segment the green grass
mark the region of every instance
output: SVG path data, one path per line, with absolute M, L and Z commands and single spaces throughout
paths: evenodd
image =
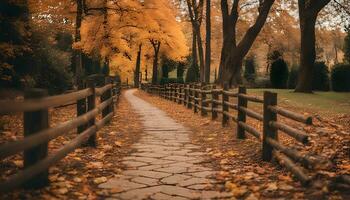
M 256 95 L 259 96 L 263 96 L 263 91 L 270 91 L 278 93 L 278 103 L 284 106 L 289 106 L 302 109 L 306 111 L 313 112 L 321 114 L 350 114 L 350 92 L 345 93 L 333 92 L 314 92 L 313 94 L 297 93 L 293 92 L 293 90 L 281 89 L 248 89 L 248 94 Z

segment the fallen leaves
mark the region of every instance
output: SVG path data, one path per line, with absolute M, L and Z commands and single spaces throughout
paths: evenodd
M 122 147 L 122 142 L 120 141 L 116 141 L 115 144 L 117 147 Z
M 83 147 L 77 149 L 55 165 L 49 168 L 49 175 L 50 185 L 42 190 L 22 190 L 6 194 L 6 196 L 0 195 L 0 199 L 39 199 L 56 199 L 100 199 L 105 197 L 98 196 L 106 193 L 97 187 L 99 184 L 105 182 L 108 178 L 121 173 L 121 161 L 122 157 L 131 151 L 130 146 L 133 142 L 137 141 L 140 136 L 142 127 L 137 115 L 133 112 L 126 100 L 122 97 L 117 110 L 117 115 L 113 119 L 110 124 L 98 131 L 98 144 L 97 148 Z M 10 123 L 6 127 L 7 135 L 1 134 L 3 133 L 0 129 L 0 143 L 4 143 L 16 139 L 23 138 L 22 115 L 14 115 L 12 116 L 1 116 L 0 119 L 6 117 Z M 23 166 L 22 155 L 18 154 L 7 160 L 0 160 L 0 177 L 4 178 L 17 172 Z M 58 124 L 72 119 L 75 115 L 76 109 L 72 106 L 50 112 L 50 126 L 54 127 Z M 53 153 L 63 145 L 77 136 L 75 130 L 49 142 L 49 153 Z
M 96 178 L 92 181 L 96 184 L 100 184 L 106 182 L 108 179 L 105 177 L 98 177 L 100 178 Z

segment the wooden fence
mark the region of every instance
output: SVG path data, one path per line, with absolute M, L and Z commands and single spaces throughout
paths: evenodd
M 311 177 L 307 175 L 302 167 L 309 168 L 328 162 L 318 157 L 303 154 L 293 148 L 281 144 L 278 140 L 278 130 L 290 136 L 303 144 L 308 144 L 308 136 L 305 132 L 278 121 L 276 116 L 280 115 L 300 123 L 308 125 L 312 125 L 312 118 L 309 116 L 305 116 L 285 109 L 277 105 L 277 94 L 265 90 L 263 98 L 248 95 L 245 87 L 239 87 L 238 92 L 234 92 L 229 90 L 227 85 L 224 85 L 223 89 L 218 89 L 214 86 L 199 84 L 169 84 L 164 86 L 144 84 L 140 87 L 149 93 L 156 94 L 163 98 L 182 104 L 188 108 L 193 109 L 195 113 L 200 113 L 203 117 L 211 113 L 212 119 L 216 119 L 219 115 L 222 115 L 222 125 L 226 126 L 230 119 L 237 123 L 237 138 L 244 139 L 247 132 L 262 142 L 262 159 L 265 161 L 271 161 L 272 157 L 276 159 L 290 171 L 305 185 L 309 184 Z M 247 123 L 247 116 L 262 123 L 263 131 L 259 132 L 255 127 Z M 263 105 L 262 114 L 248 108 L 248 102 L 254 102 Z M 237 103 L 230 102 L 230 98 L 237 98 Z M 236 110 L 236 114 L 229 111 Z
M 114 103 L 117 102 L 120 94 L 120 84 L 113 83 L 110 79 L 106 78 L 105 86 L 99 88 L 95 87 L 95 81 L 90 79 L 86 81 L 86 89 L 55 96 L 47 96 L 47 91 L 40 89 L 31 89 L 26 92 L 23 101 L 14 101 L 4 100 L 0 101 L 0 115 L 16 113 L 23 113 L 24 119 L 24 138 L 16 141 L 3 144 L 0 147 L 0 159 L 23 152 L 24 169 L 13 175 L 3 182 L 0 183 L 0 192 L 7 192 L 12 189 L 19 187 L 30 188 L 34 189 L 44 187 L 49 183 L 48 174 L 49 167 L 53 165 L 65 157 L 69 153 L 82 146 L 96 146 L 96 135 L 97 131 L 110 121 L 114 114 Z M 49 127 L 48 108 L 55 108 L 72 102 L 77 102 L 77 117 L 70 121 L 65 122 L 53 127 Z M 76 128 L 79 134 L 67 144 L 62 147 L 52 154 L 48 155 L 48 142 L 67 133 Z M 101 120 L 97 121 L 96 118 L 99 113 L 102 113 Z M 96 98 L 100 97 L 100 103 L 96 106 Z

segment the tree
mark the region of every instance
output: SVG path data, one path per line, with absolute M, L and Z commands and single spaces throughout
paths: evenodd
M 221 83 L 227 83 L 230 85 L 237 85 L 241 80 L 241 74 L 242 62 L 262 28 L 268 16 L 270 9 L 274 2 L 274 0 L 267 0 L 259 1 L 258 11 L 259 13 L 256 20 L 250 28 L 246 32 L 241 40 L 237 45 L 236 40 L 236 27 L 239 15 L 238 9 L 239 5 L 239 0 L 234 0 L 232 7 L 230 12 L 227 0 L 221 0 L 221 5 L 223 24 L 223 45 L 222 49 L 221 62 L 219 70 L 219 78 Z
M 139 45 L 139 51 L 138 49 L 136 63 L 134 74 L 134 85 L 137 89 L 139 87 L 140 81 L 140 76 L 141 60 L 141 56 L 142 44 Z
M 153 47 L 154 51 L 153 68 L 152 80 L 152 84 L 157 84 L 158 80 L 158 64 L 159 52 L 161 44 L 161 42 L 160 41 L 151 39 L 150 41 Z
M 312 82 L 313 68 L 315 63 L 316 55 L 315 45 L 316 41 L 315 34 L 315 26 L 317 17 L 319 13 L 331 0 L 320 0 L 316 1 L 308 0 L 298 0 L 299 15 L 300 23 L 301 42 L 300 53 L 301 51 L 300 60 L 300 64 L 298 76 L 298 80 L 297 85 L 294 92 L 304 92 L 308 93 L 312 92 Z
M 211 55 L 211 8 L 211 0 L 206 0 L 206 42 L 205 57 L 204 76 L 204 81 L 205 83 L 209 83 L 210 81 L 210 73 Z
M 143 44 L 142 48 L 143 54 L 140 61 L 146 64 L 153 63 L 154 69 L 152 70 L 154 73 L 153 81 L 157 80 L 158 70 L 159 55 L 165 55 L 170 58 L 176 60 L 181 60 L 187 55 L 188 51 L 184 34 L 179 24 L 176 20 L 172 4 L 169 0 L 146 0 L 141 2 L 137 0 L 122 0 L 118 1 L 106 0 L 105 2 L 97 1 L 87 1 L 86 8 L 87 13 L 82 23 L 81 33 L 82 39 L 73 46 L 78 49 L 82 49 L 84 53 L 98 57 L 102 60 L 108 60 L 111 69 L 111 73 L 117 73 L 126 79 L 134 70 L 139 44 Z
M 204 80 L 204 58 L 203 49 L 202 38 L 200 29 L 203 17 L 203 12 L 204 0 L 199 0 L 199 2 L 196 1 L 198 0 L 186 0 L 189 16 L 192 26 L 193 37 L 193 45 L 192 52 L 193 54 L 197 54 L 197 47 L 198 49 L 199 62 L 200 72 L 200 81 L 203 82 Z M 193 61 L 193 65 L 197 65 L 197 55 L 195 55 Z M 198 44 L 194 44 L 196 42 Z
M 25 0 L 16 0 L 12 1 L 1 1 L 0 4 L 0 83 L 1 87 L 7 87 L 20 86 L 21 82 L 24 83 L 26 75 L 30 74 L 30 72 L 34 69 L 30 67 L 33 61 L 32 59 L 31 34 L 31 30 L 29 24 L 29 17 L 28 2 Z

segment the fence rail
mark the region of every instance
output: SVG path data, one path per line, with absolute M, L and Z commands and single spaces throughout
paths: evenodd
M 277 160 L 299 179 L 303 185 L 308 185 L 311 179 L 304 169 L 297 164 L 298 163 L 308 168 L 315 166 L 325 165 L 330 162 L 318 156 L 305 155 L 293 148 L 284 145 L 278 141 L 278 130 L 286 134 L 302 144 L 307 144 L 309 140 L 307 133 L 277 120 L 278 115 L 285 117 L 296 122 L 300 122 L 306 125 L 312 125 L 312 117 L 302 115 L 278 106 L 277 103 L 277 94 L 268 91 L 264 92 L 263 98 L 255 96 L 248 95 L 245 87 L 239 87 L 238 92 L 230 91 L 227 85 L 223 85 L 223 89 L 218 89 L 214 86 L 208 86 L 201 84 L 169 84 L 164 86 L 156 85 L 144 84 L 140 87 L 145 91 L 152 94 L 157 94 L 163 98 L 180 102 L 189 109 L 193 109 L 195 113 L 201 110 L 201 115 L 204 116 L 211 112 L 212 119 L 217 119 L 219 113 L 222 115 L 222 126 L 226 126 L 229 121 L 231 120 L 237 123 L 237 138 L 242 139 L 246 137 L 247 132 L 262 142 L 262 157 L 264 161 L 271 161 L 273 157 Z M 262 123 L 263 131 L 261 132 L 253 126 L 247 123 L 247 116 Z M 261 113 L 248 108 L 248 102 L 253 102 L 264 106 Z M 237 104 L 231 102 L 229 98 L 236 98 Z M 185 91 L 176 97 L 175 91 Z M 236 111 L 236 114 L 232 113 L 231 110 Z
M 49 183 L 48 174 L 48 168 L 62 159 L 68 154 L 81 146 L 96 146 L 96 132 L 110 121 L 114 114 L 114 103 L 118 101 L 121 89 L 120 84 L 112 83 L 111 78 L 106 78 L 104 87 L 95 87 L 95 80 L 91 79 L 87 80 L 84 84 L 87 88 L 61 95 L 47 97 L 46 91 L 41 89 L 34 89 L 28 90 L 25 94 L 25 100 L 16 102 L 14 101 L 0 101 L 0 115 L 24 112 L 24 138 L 16 141 L 3 144 L 0 147 L 0 159 L 4 159 L 17 153 L 24 152 L 24 169 L 9 177 L 3 182 L 0 183 L 0 192 L 7 192 L 13 189 L 21 186 L 34 189 L 44 187 Z M 71 104 L 74 100 L 77 107 L 77 117 L 69 121 L 64 122 L 50 129 L 49 124 L 48 109 Z M 69 131 L 78 128 L 78 135 L 68 143 L 55 152 L 48 156 L 48 142 L 58 137 L 67 134 Z M 102 119 L 97 122 L 96 118 L 99 113 L 102 113 Z M 101 99 L 100 104 L 96 106 L 96 97 Z

